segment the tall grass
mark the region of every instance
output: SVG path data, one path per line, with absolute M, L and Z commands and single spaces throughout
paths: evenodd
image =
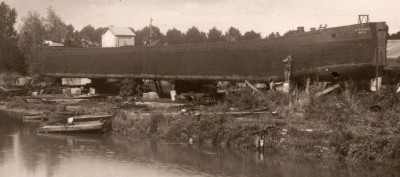
M 13 72 L 0 72 L 0 85 L 8 85 L 15 84 L 16 79 L 19 77 L 21 77 L 21 75 L 17 73 Z

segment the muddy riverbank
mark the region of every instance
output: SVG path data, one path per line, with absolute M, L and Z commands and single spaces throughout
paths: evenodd
M 81 177 L 94 176 L 163 176 L 184 177 L 188 176 L 205 177 L 273 177 L 280 176 L 284 177 L 301 176 L 314 177 L 325 176 L 329 177 L 344 176 L 360 177 L 367 176 L 398 176 L 400 171 L 393 168 L 379 166 L 367 167 L 360 165 L 342 163 L 335 160 L 326 160 L 301 157 L 266 149 L 262 152 L 241 148 L 217 146 L 206 144 L 175 143 L 148 138 L 140 140 L 132 136 L 122 136 L 114 133 L 100 134 L 36 134 L 39 123 L 25 123 L 21 120 L 0 113 L 0 176 L 17 177 L 33 177 L 52 176 L 56 177 L 71 176 Z
M 24 97 L 15 97 L 1 101 L 0 109 L 21 115 L 34 111 L 52 112 L 63 111 L 68 107 L 81 107 L 83 112 L 100 113 L 115 113 L 116 115 L 113 121 L 113 133 L 122 136 L 127 136 L 139 138 L 148 138 L 193 144 L 207 144 L 221 146 L 232 146 L 261 151 L 270 150 L 298 155 L 303 155 L 315 158 L 330 159 L 362 164 L 400 166 L 400 121 L 397 116 L 400 112 L 400 108 L 395 101 L 387 109 L 376 112 L 370 110 L 370 104 L 381 99 L 389 99 L 387 95 L 365 94 L 355 94 L 350 99 L 343 94 L 333 94 L 316 99 L 310 98 L 308 104 L 303 104 L 301 99 L 293 101 L 293 97 L 279 93 L 269 92 L 263 96 L 255 95 L 250 92 L 245 92 L 240 94 L 230 95 L 224 101 L 211 106 L 176 104 L 167 106 L 171 104 L 154 104 L 150 102 L 137 104 L 133 102 L 122 104 L 120 100 L 111 98 L 100 100 L 89 100 L 77 103 L 53 103 L 45 102 L 27 103 Z M 390 95 L 391 100 L 397 100 L 396 95 Z

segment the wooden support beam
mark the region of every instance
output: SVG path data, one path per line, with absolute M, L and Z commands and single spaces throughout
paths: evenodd
M 269 84 L 270 90 L 274 91 L 275 93 L 276 91 L 275 81 L 271 81 Z
M 0 90 L 4 91 L 5 92 L 9 91 L 8 90 L 2 86 L 0 86 Z
M 245 81 L 245 82 L 251 89 L 257 93 L 264 94 L 262 92 L 249 82 L 246 80 Z
M 160 95 L 163 93 L 162 84 L 161 86 L 161 81 L 159 80 L 153 80 L 157 93 Z
M 335 85 L 329 87 L 324 90 L 319 92 L 315 94 L 315 97 L 319 97 L 328 93 L 336 89 L 340 88 L 340 85 L 339 84 L 335 84 Z

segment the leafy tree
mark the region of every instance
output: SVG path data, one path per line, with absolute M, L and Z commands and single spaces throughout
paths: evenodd
M 247 32 L 243 35 L 243 39 L 246 40 L 262 39 L 261 38 L 261 37 L 260 33 L 257 33 L 252 30 Z
M 211 42 L 220 42 L 225 41 L 225 39 L 223 35 L 222 36 L 222 32 L 215 27 L 213 27 L 213 28 L 209 30 L 208 35 L 208 41 Z
M 17 13 L 15 9 L 11 9 L 8 5 L 3 2 L 1 2 L 0 7 L 0 35 L 1 39 L 6 40 L 12 40 L 16 38 L 16 32 L 14 28 L 14 25 L 16 21 L 17 15 Z
M 96 42 L 100 44 L 101 44 L 102 38 L 102 34 L 106 28 L 100 27 L 98 28 L 96 28 L 95 33 L 94 43 L 95 42 Z M 134 31 L 133 28 L 132 31 Z
M 75 40 L 74 32 L 75 28 L 70 24 L 68 26 L 67 24 L 66 30 L 67 28 L 67 32 L 66 37 L 64 43 L 65 46 L 73 46 L 74 38 Z
M 75 47 L 82 47 L 82 45 L 79 31 L 75 30 L 73 33 L 73 38 L 71 42 L 70 40 L 70 46 Z
M 242 36 L 240 31 L 236 28 L 232 27 L 230 27 L 226 33 L 225 31 L 225 36 L 227 41 L 230 42 L 234 42 L 240 40 L 241 40 Z
M 82 39 L 93 41 L 95 40 L 96 36 L 96 31 L 94 27 L 90 25 L 88 25 L 84 27 L 80 30 L 79 34 L 79 38 Z
M 21 51 L 27 59 L 28 73 L 33 74 L 37 73 L 37 64 L 36 60 L 38 49 L 37 51 L 37 47 L 41 45 L 45 39 L 46 31 L 45 27 L 41 19 L 41 16 L 36 12 L 29 11 L 27 16 L 22 19 L 23 23 L 21 28 L 20 29 L 18 41 L 18 47 L 19 47 Z
M 280 33 L 278 32 L 275 33 L 276 37 L 281 37 Z
M 0 71 L 14 71 L 24 73 L 25 69 L 24 57 L 20 52 L 16 44 L 17 40 L 17 34 L 14 28 L 14 24 L 16 23 L 17 13 L 15 9 L 11 9 L 8 5 L 1 1 L 0 8 Z
M 163 41 L 164 35 L 161 33 L 159 28 L 155 26 L 152 26 L 152 35 L 150 40 L 150 28 L 147 26 L 140 30 L 138 30 L 134 33 L 136 34 L 135 39 L 135 46 L 152 46 L 163 45 Z
M 207 41 L 207 37 L 205 33 L 204 32 L 200 32 L 197 27 L 196 27 L 192 26 L 194 27 L 188 29 L 185 36 L 185 43 L 203 43 Z
M 104 28 L 100 27 L 96 29 L 92 26 L 90 25 L 88 25 L 84 27 L 79 31 L 75 31 L 73 34 L 73 37 L 72 46 L 87 47 L 100 47 L 101 45 L 101 36 L 104 31 L 107 28 Z
M 275 38 L 276 36 L 274 32 L 273 32 L 267 37 L 270 38 Z
M 183 43 L 183 40 L 184 36 L 182 32 L 174 28 L 171 31 L 171 29 L 166 32 L 165 41 L 166 42 L 169 44 L 179 44 Z
M 80 41 L 80 46 L 85 47 L 100 47 L 101 41 L 101 36 L 103 28 L 99 28 L 95 29 L 93 26 L 89 25 L 88 25 L 84 27 L 83 27 L 76 37 L 76 39 Z
M 54 41 L 61 42 L 65 40 L 67 36 L 68 31 L 67 26 L 63 21 L 55 12 L 53 8 L 49 7 L 47 13 L 47 17 L 44 21 L 44 24 L 47 32 L 46 33 L 46 39 Z

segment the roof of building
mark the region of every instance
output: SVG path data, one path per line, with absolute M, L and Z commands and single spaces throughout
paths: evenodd
M 102 35 L 109 30 L 111 30 L 112 33 L 117 36 L 135 36 L 135 34 L 131 28 L 127 27 L 108 27 L 107 30 L 105 30 L 102 34 Z

